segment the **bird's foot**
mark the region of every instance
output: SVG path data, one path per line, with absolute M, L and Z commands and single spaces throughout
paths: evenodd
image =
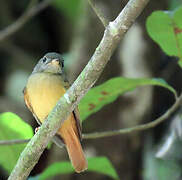
M 40 126 L 38 127 L 36 127 L 34 133 L 35 131 L 35 135 L 37 133 L 40 128 Z

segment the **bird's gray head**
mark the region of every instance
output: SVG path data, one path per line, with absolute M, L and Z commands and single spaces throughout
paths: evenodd
M 39 61 L 35 67 L 33 71 L 33 73 L 44 72 L 56 74 L 61 74 L 63 73 L 64 61 L 62 57 L 59 53 L 51 52 L 46 54 L 39 60 Z

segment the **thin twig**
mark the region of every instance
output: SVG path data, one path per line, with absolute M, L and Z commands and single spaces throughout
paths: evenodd
M 94 11 L 95 13 L 98 17 L 102 23 L 105 28 L 109 23 L 110 22 L 106 19 L 101 11 L 96 5 L 94 1 L 95 0 L 88 0 L 88 1 L 90 5 Z
M 27 143 L 31 140 L 29 139 L 16 139 L 12 140 L 0 140 L 0 145 L 8 145 L 21 144 Z
M 101 132 L 97 132 L 93 133 L 83 134 L 83 139 L 93 139 L 106 137 L 118 135 L 123 134 L 134 133 L 132 132 L 143 131 L 152 128 L 156 127 L 156 126 L 164 121 L 168 118 L 169 118 L 171 114 L 175 112 L 175 111 L 182 103 L 182 94 L 181 94 L 174 104 L 173 105 L 173 106 L 166 111 L 163 115 L 151 122 L 144 124 L 129 128 L 122 129 L 110 131 Z
M 31 0 L 31 2 L 30 0 L 26 10 L 24 11 L 26 12 L 38 3 L 38 0 Z
M 0 31 L 0 42 L 4 40 L 9 37 L 20 29 L 26 22 L 36 15 L 42 10 L 46 8 L 50 3 L 53 0 L 45 0 L 36 5 L 30 8 L 30 6 L 32 6 L 32 4 L 35 4 L 34 0 L 32 0 L 28 6 L 27 10 L 26 10 L 22 16 L 18 18 L 15 22 L 7 27 L 3 30 Z
M 129 128 L 127 128 L 116 130 L 111 131 L 99 132 L 83 134 L 83 139 L 94 139 L 106 137 L 119 135 L 123 134 L 134 133 L 132 132 L 143 131 L 152 128 L 156 127 L 158 125 L 169 118 L 182 103 L 182 94 L 181 94 L 174 104 L 173 103 L 172 107 L 167 110 L 163 115 L 151 122 L 144 124 Z M 23 140 L 19 139 L 20 140 L 6 140 L 0 141 L 0 145 L 9 145 L 16 144 L 27 143 L 30 139 Z
M 105 31 L 102 39 L 99 45 L 96 49 L 92 57 L 89 62 L 73 84 L 60 99 L 55 107 L 44 122 L 37 133 L 33 137 L 27 145 L 21 154 L 19 159 L 16 165 L 10 175 L 8 179 L 11 180 L 20 180 L 27 179 L 27 177 L 39 159 L 44 150 L 47 146 L 49 142 L 56 133 L 65 119 L 66 119 L 75 108 L 81 99 L 95 83 L 101 74 L 110 58 L 113 52 L 126 32 L 130 27 L 142 11 L 149 1 L 150 0 L 130 0 L 123 10 L 113 22 L 110 22 Z

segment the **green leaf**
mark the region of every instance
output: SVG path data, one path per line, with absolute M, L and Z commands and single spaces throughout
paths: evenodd
M 33 131 L 31 127 L 31 126 L 26 123 L 19 117 L 17 115 L 10 112 L 5 112 L 7 113 L 2 113 L 0 116 L 0 140 L 4 140 L 21 139 L 27 139 L 32 137 L 33 135 Z M 24 148 L 25 146 L 25 144 L 17 144 L 15 145 L 1 145 L 0 148 L 0 165 L 9 172 L 12 170 L 18 159 L 20 154 Z
M 148 33 L 153 40 L 157 43 L 159 44 L 159 45 L 167 55 L 172 56 L 176 56 L 180 58 L 182 58 L 182 20 L 181 22 L 182 14 L 182 7 L 180 8 L 179 8 L 174 11 L 156 11 L 151 14 L 147 19 L 146 26 Z
M 85 172 L 90 171 L 101 173 L 109 176 L 113 178 L 114 179 L 119 179 L 119 178 L 114 168 L 110 162 L 106 157 L 96 157 L 92 158 L 89 158 L 88 161 L 88 170 Z M 35 177 L 31 177 L 34 179 L 40 180 L 44 180 L 60 174 L 64 174 L 73 173 L 75 172 L 70 162 L 65 161 L 63 162 L 58 162 L 51 165 L 41 174 Z
M 140 86 L 148 85 L 152 85 L 161 86 L 168 89 L 170 91 L 176 96 L 176 91 L 163 80 L 161 79 L 137 79 L 131 78 L 117 77 L 109 80 L 102 84 L 91 89 L 81 101 L 79 105 L 80 114 L 81 118 L 82 121 L 92 114 L 98 111 L 104 106 L 116 100 L 118 96 L 119 96 Z
M 119 178 L 113 166 L 109 160 L 105 157 L 97 157 L 93 158 L 90 158 L 88 161 L 88 171 L 91 171 L 101 173 L 109 176 L 113 178 L 114 179 L 119 179 Z
M 179 59 L 178 64 L 182 69 L 182 59 Z
M 81 15 L 81 9 L 82 5 L 81 0 L 54 0 L 53 3 L 53 4 L 62 14 L 63 12 L 65 16 L 69 18 L 69 19 L 74 21 L 79 15 L 80 13 Z

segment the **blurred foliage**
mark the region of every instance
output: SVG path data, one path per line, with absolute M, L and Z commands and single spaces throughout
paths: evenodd
M 88 159 L 88 170 L 86 171 L 91 171 L 101 173 L 109 176 L 113 178 L 114 179 L 119 179 L 119 178 L 114 168 L 109 160 L 105 157 L 94 157 Z M 45 180 L 52 177 L 57 175 L 62 174 L 74 173 L 74 170 L 70 162 L 58 162 L 51 165 L 46 169 L 45 169 L 43 173 L 35 177 L 32 177 L 28 179 L 30 180 Z
M 8 113 L 2 113 L 0 116 L 0 140 L 4 140 L 23 139 L 27 139 L 32 137 L 33 135 L 33 131 L 31 126 L 23 121 L 21 118 L 14 114 L 10 112 L 6 112 Z M 24 144 L 18 144 L 14 145 L 4 145 L 0 147 L 0 165 L 9 172 L 11 172 L 12 169 L 15 165 L 17 161 L 20 154 L 26 145 Z
M 182 113 L 181 109 L 179 110 L 178 110 L 172 118 L 172 120 L 170 123 L 169 127 L 166 132 L 167 133 L 164 133 L 163 137 L 160 143 L 158 150 L 156 154 L 156 157 L 163 159 L 173 160 L 180 161 L 182 160 L 181 152 L 182 146 L 182 122 L 181 113 Z
M 179 130 L 181 127 L 181 119 L 178 118 L 177 120 L 173 121 L 173 125 L 171 125 L 170 129 L 165 135 L 165 141 L 163 138 L 163 143 L 160 143 L 159 150 L 156 155 L 154 148 L 151 148 L 153 143 L 151 139 L 148 139 L 146 144 L 150 145 L 150 147 L 145 148 L 144 157 L 144 165 L 143 163 L 144 170 L 143 174 L 145 180 L 155 180 L 153 179 L 162 180 L 170 180 L 172 179 L 177 180 L 181 179 L 181 166 L 180 159 L 181 161 L 180 151 L 181 143 L 179 140 Z M 179 58 L 178 64 L 182 67 L 182 23 L 181 19 L 182 15 L 182 7 L 179 7 L 182 1 L 178 1 L 170 1 L 170 9 L 175 9 L 172 11 L 155 11 L 147 18 L 146 25 L 147 31 L 149 35 L 162 49 L 167 55 L 171 56 L 175 56 Z M 158 159 L 157 157 L 162 158 Z M 174 8 L 178 7 L 177 9 Z
M 53 5 L 69 19 L 73 22 L 80 16 L 78 15 L 81 15 L 82 6 L 81 2 L 82 4 L 82 0 L 68 0 L 70 1 L 66 0 L 54 0 L 53 3 Z
M 171 10 L 175 10 L 173 9 L 180 7 L 178 6 L 182 5 L 182 0 L 169 0 L 169 9 Z
M 180 180 L 181 172 L 181 163 L 178 162 L 173 160 L 165 160 L 159 159 L 155 157 L 155 153 L 151 146 L 146 145 L 148 146 L 145 152 L 144 153 L 144 161 L 143 168 L 144 166 L 143 172 L 144 180 Z M 148 143 L 150 143 L 149 141 Z
M 154 78 L 155 79 L 144 79 L 146 78 L 140 79 L 129 78 L 119 77 L 118 77 L 110 79 L 101 85 L 95 87 L 90 90 L 89 91 L 84 97 L 81 101 L 79 105 L 80 115 L 82 121 L 92 114 L 98 111 L 107 104 L 111 103 L 116 100 L 119 96 L 125 93 L 133 90 L 137 88 L 138 87 L 146 85 L 154 85 L 163 87 L 168 89 L 169 90 L 176 96 L 176 91 L 163 80 Z
M 125 93 L 133 90 L 140 86 L 149 85 L 157 85 L 166 88 L 174 94 L 176 95 L 176 91 L 163 80 L 161 79 L 133 79 L 118 77 L 109 80 L 102 84 L 96 87 L 91 89 L 85 97 L 81 101 L 79 108 L 81 112 L 81 119 L 84 120 L 92 114 L 100 110 L 106 105 L 115 101 L 120 96 Z M 182 8 L 179 8 L 173 11 L 157 11 L 152 13 L 148 18 L 146 25 L 148 33 L 155 42 L 158 43 L 163 50 L 167 55 L 179 57 L 182 62 L 182 23 L 181 19 L 182 15 Z M 180 164 L 173 161 L 166 161 L 154 159 L 154 153 L 150 152 L 144 157 L 144 169 L 143 169 L 145 180 L 161 180 L 165 179 L 165 180 L 178 178 L 181 171 Z M 11 113 L 4 113 L 0 115 L 0 140 L 19 139 L 24 139 L 31 138 L 33 134 L 32 128 L 27 124 L 22 121 L 19 117 Z M 33 26 L 33 22 L 30 26 L 27 25 L 24 30 L 20 34 L 21 38 L 28 40 L 28 46 L 26 47 L 29 51 L 31 45 L 34 52 L 35 45 L 37 45 L 39 54 L 40 50 L 39 48 L 48 50 L 51 47 L 48 47 L 48 42 L 43 40 L 47 40 L 50 34 L 46 34 L 46 31 L 40 29 L 46 29 L 46 26 L 40 26 L 39 21 L 35 20 L 36 26 Z M 60 14 L 65 16 L 66 21 L 70 21 L 70 24 L 77 22 L 77 18 L 82 15 L 82 7 L 83 0 L 55 0 L 52 5 L 57 9 Z M 16 144 L 18 145 L 2 146 L 0 148 L 0 165 L 9 172 L 14 166 L 21 152 L 25 146 L 24 144 Z M 109 176 L 115 179 L 119 179 L 117 173 L 109 160 L 105 157 L 88 158 L 88 171 L 98 172 Z M 73 173 L 74 171 L 70 163 L 71 162 L 58 162 L 47 167 L 42 173 L 37 176 L 28 179 L 36 180 L 45 179 L 61 174 Z M 6 81 L 6 93 L 12 98 L 24 99 L 15 92 L 19 92 L 26 78 L 24 72 L 17 72 L 8 77 Z M 56 21 L 64 19 L 60 15 L 56 20 L 55 16 L 47 22 L 50 16 L 48 13 L 45 21 L 41 16 L 39 20 L 43 22 L 47 25 L 48 24 L 51 31 L 58 28 L 52 28 L 54 25 L 58 27 Z M 170 9 L 178 7 L 182 0 L 170 0 Z M 35 33 L 31 39 L 22 37 L 22 34 L 26 35 L 26 28 Z M 50 38 L 53 42 L 52 44 L 56 44 L 55 39 L 58 40 L 60 34 L 66 35 L 62 32 L 57 32 L 54 39 L 52 35 Z M 63 44 L 65 48 L 66 43 L 63 41 L 52 49 L 51 50 L 55 48 L 60 50 L 59 44 Z M 63 23 L 61 30 L 69 31 Z M 75 63 L 72 61 L 65 61 L 67 67 L 71 63 Z M 24 1 L 19 3 L 24 10 Z M 26 44 L 26 42 L 18 44 L 21 46 Z M 66 58 L 68 59 L 70 54 L 66 53 Z M 34 40 L 40 39 L 39 44 Z M 24 42 L 18 40 L 16 42 Z M 51 25 L 48 23 L 53 22 Z M 38 33 L 41 37 L 37 36 Z M 37 32 L 34 30 L 37 28 Z M 52 34 L 55 34 L 55 30 Z M 123 161 L 124 157 L 121 158 Z
M 175 56 L 179 57 L 179 64 L 182 64 L 182 23 L 181 19 L 182 15 L 182 7 L 179 8 L 173 11 L 154 11 L 147 19 L 146 26 L 148 33 L 153 40 L 160 45 L 160 46 L 167 55 L 171 56 Z
M 19 103 L 25 104 L 24 102 L 23 93 L 22 93 L 24 88 L 29 75 L 27 72 L 20 70 L 18 70 L 10 74 L 7 80 L 6 87 L 5 86 L 6 90 L 6 93 L 9 97 L 13 99 Z

